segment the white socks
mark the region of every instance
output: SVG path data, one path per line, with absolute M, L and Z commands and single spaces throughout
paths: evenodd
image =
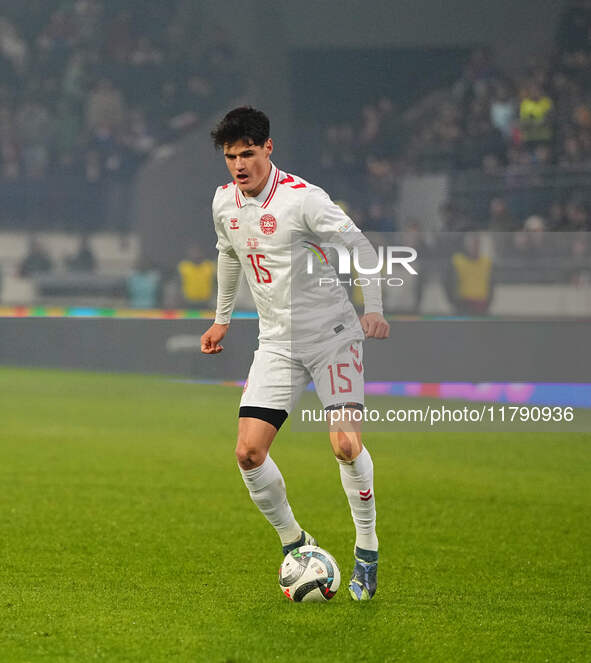
M 376 526 L 376 514 L 373 490 L 373 465 L 371 457 L 365 446 L 360 454 L 350 463 L 337 458 L 340 468 L 341 481 L 349 502 L 356 531 L 356 547 L 371 551 L 378 551 L 378 541 L 375 530 Z
M 290 506 L 287 500 L 284 480 L 277 466 L 268 454 L 262 465 L 250 470 L 240 469 L 243 479 L 249 491 L 251 498 L 279 535 L 282 545 L 286 545 L 296 540 L 300 537 L 302 529 L 295 519 Z
M 302 530 L 295 518 L 287 500 L 284 480 L 277 466 L 268 454 L 262 465 L 250 470 L 239 468 L 252 500 L 277 532 L 283 546 L 291 543 L 299 538 Z M 338 459 L 342 484 L 349 502 L 356 531 L 356 547 L 369 551 L 378 551 L 378 540 L 376 534 L 376 514 L 373 490 L 373 463 L 368 450 L 364 447 L 362 451 L 351 463 Z

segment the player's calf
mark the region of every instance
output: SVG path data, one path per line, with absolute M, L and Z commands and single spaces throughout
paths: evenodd
M 378 548 L 378 541 L 376 533 L 376 514 L 373 484 L 373 465 L 371 457 L 367 449 L 363 448 L 357 457 L 350 462 L 338 460 L 342 486 L 348 499 L 356 532 L 356 540 L 355 544 L 359 549 L 377 552 Z
M 236 447 L 236 455 L 243 479 L 252 500 L 279 535 L 283 547 L 301 538 L 302 531 L 293 514 L 287 498 L 284 480 L 278 468 L 267 452 L 277 432 L 277 427 L 268 421 L 251 416 L 247 417 L 241 416 L 239 420 L 238 440 Z
M 282 545 L 287 545 L 299 539 L 302 534 L 302 529 L 296 520 L 287 499 L 284 480 L 277 466 L 269 455 L 265 455 L 264 463 L 251 469 L 240 469 L 245 484 L 252 500 L 268 521 L 275 529 L 281 540 Z

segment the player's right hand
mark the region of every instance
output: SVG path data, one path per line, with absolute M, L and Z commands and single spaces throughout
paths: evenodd
M 207 354 L 216 354 L 222 351 L 224 347 L 219 343 L 224 337 L 230 324 L 219 324 L 215 323 L 201 336 L 201 352 Z

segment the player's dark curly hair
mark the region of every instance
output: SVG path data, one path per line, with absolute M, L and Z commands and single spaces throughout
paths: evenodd
M 270 133 L 270 123 L 268 117 L 261 111 L 249 106 L 242 106 L 234 109 L 227 113 L 221 121 L 214 129 L 211 134 L 216 149 L 222 148 L 226 144 L 231 145 L 241 140 L 245 140 L 247 143 L 262 146 L 269 137 Z

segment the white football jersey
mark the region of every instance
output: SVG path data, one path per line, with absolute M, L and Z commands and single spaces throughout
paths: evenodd
M 310 343 L 337 336 L 363 339 L 364 335 L 355 310 L 344 287 L 338 283 L 336 272 L 321 249 L 326 241 L 348 245 L 360 231 L 342 209 L 333 202 L 324 190 L 298 177 L 279 170 L 272 164 L 270 176 L 263 191 L 257 197 L 245 197 L 234 182 L 218 187 L 212 205 L 214 223 L 218 239 L 217 250 L 239 259 L 258 311 L 261 343 Z

